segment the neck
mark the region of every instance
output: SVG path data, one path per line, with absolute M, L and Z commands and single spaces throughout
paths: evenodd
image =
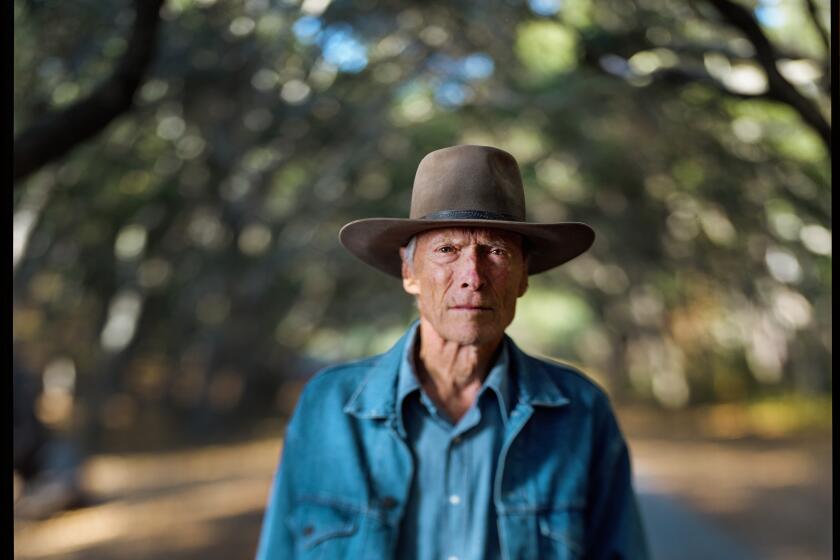
M 492 365 L 502 338 L 478 345 L 465 345 L 442 338 L 429 323 L 422 319 L 418 333 L 420 344 L 415 344 L 415 361 L 418 379 L 425 391 L 437 405 L 442 407 L 453 421 L 457 421 L 473 403 Z

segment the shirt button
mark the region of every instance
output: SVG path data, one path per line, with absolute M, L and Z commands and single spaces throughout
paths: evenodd
M 397 504 L 396 498 L 389 496 L 385 496 L 381 501 L 381 507 L 385 509 L 390 509 L 394 508 Z
M 460 504 L 461 500 L 459 496 L 457 495 L 451 495 L 449 498 L 449 503 L 453 505 L 457 505 Z
M 459 436 L 455 436 L 457 437 L 453 438 L 453 443 L 458 444 L 461 442 L 461 437 Z

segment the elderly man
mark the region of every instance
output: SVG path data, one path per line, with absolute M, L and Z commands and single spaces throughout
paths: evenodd
M 325 369 L 307 384 L 289 424 L 279 469 L 273 484 L 257 555 L 259 559 L 319 558 L 452 560 L 570 558 L 647 559 L 646 545 L 631 478 L 628 450 L 604 392 L 574 368 L 527 356 L 503 333 L 514 317 L 517 299 L 527 291 L 529 275 L 555 267 L 586 251 L 595 239 L 592 229 L 581 223 L 536 224 L 525 221 L 524 192 L 518 166 L 511 154 L 491 147 L 466 145 L 431 152 L 420 163 L 415 178 L 409 219 L 370 218 L 349 223 L 340 232 L 341 243 L 362 261 L 402 280 L 405 291 L 415 296 L 420 318 L 386 354 Z

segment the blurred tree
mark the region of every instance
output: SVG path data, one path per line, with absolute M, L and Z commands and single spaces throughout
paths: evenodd
M 109 77 L 85 98 L 59 110 L 42 116 L 14 139 L 14 180 L 19 181 L 47 163 L 64 155 L 75 146 L 95 136 L 112 121 L 130 108 L 135 93 L 139 86 L 153 56 L 159 20 L 159 11 L 163 0 L 136 0 L 133 26 L 124 54 Z
M 529 350 L 579 361 L 618 394 L 629 391 L 669 406 L 786 391 L 827 392 L 831 386 L 830 300 L 831 254 L 829 169 L 824 130 L 828 123 L 827 3 L 558 0 L 484 3 L 296 0 L 171 0 L 160 11 L 165 31 L 134 107 L 93 139 L 28 177 L 14 193 L 15 340 L 21 359 L 37 371 L 62 355 L 76 363 L 75 407 L 63 420 L 69 429 L 85 429 L 93 445 L 104 435 L 139 425 L 175 432 L 175 425 L 206 433 L 275 407 L 282 380 L 296 380 L 324 363 L 383 350 L 415 313 L 398 284 L 346 256 L 335 238 L 342 223 L 362 217 L 406 215 L 416 162 L 430 150 L 457 143 L 487 143 L 510 150 L 521 162 L 531 220 L 581 220 L 594 224 L 599 236 L 590 253 L 555 271 L 535 276 L 510 332 Z M 124 50 L 129 5 L 37 3 L 38 11 L 15 2 L 15 131 L 93 92 Z

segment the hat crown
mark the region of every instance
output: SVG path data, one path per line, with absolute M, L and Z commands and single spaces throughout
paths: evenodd
M 576 222 L 534 223 L 526 222 L 524 190 L 518 164 L 511 154 L 491 146 L 460 145 L 434 151 L 426 155 L 418 166 L 413 186 L 410 218 L 366 218 L 348 223 L 340 230 L 339 237 L 344 247 L 361 260 L 396 278 L 401 278 L 402 264 L 399 251 L 413 236 L 438 228 L 490 228 L 501 229 L 522 235 L 529 243 L 528 274 L 535 274 L 557 266 L 581 254 L 593 244 L 595 233 L 588 225 Z
M 509 153 L 494 147 L 471 145 L 460 145 L 434 151 L 426 155 L 418 166 L 413 185 L 410 215 L 411 219 L 431 218 L 445 218 L 447 213 L 476 212 L 516 221 L 525 221 L 525 209 L 524 190 L 518 165 L 514 157 Z

